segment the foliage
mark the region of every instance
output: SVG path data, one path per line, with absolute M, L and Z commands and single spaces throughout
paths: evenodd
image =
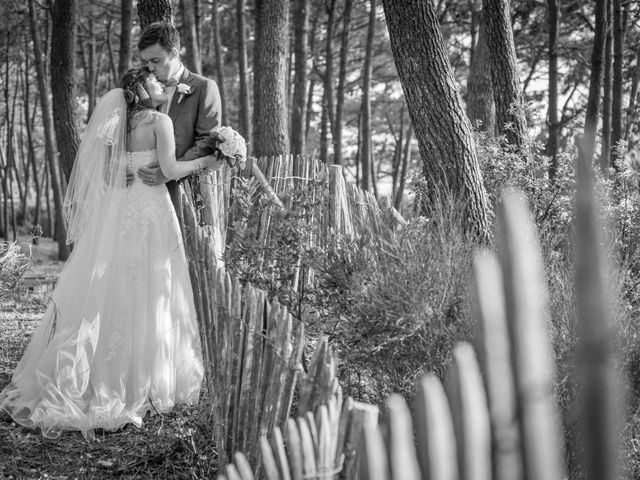
M 13 293 L 19 282 L 23 277 L 29 265 L 29 258 L 22 252 L 18 242 L 7 243 L 9 242 L 0 242 L 0 302 L 7 300 Z
M 240 178 L 232 191 L 232 203 L 230 208 L 231 238 L 227 245 L 224 258 L 227 269 L 243 282 L 247 282 L 266 291 L 270 297 L 277 297 L 280 303 L 288 307 L 292 313 L 300 318 L 303 299 L 308 292 L 304 292 L 305 278 L 310 269 L 311 260 L 318 252 L 313 239 L 321 238 L 321 223 L 317 220 L 321 213 L 324 200 L 327 196 L 326 183 L 321 179 L 298 185 L 281 196 L 282 208 L 260 190 L 255 178 L 248 180 Z

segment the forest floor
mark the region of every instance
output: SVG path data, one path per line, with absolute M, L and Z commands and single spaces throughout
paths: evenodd
M 206 398 L 197 406 L 180 406 L 169 414 L 146 417 L 141 429 L 131 425 L 115 432 L 96 432 L 96 440 L 88 443 L 79 432 L 66 432 L 58 439 L 44 439 L 39 432 L 26 429 L 16 424 L 7 413 L 0 412 L 0 480 L 9 479 L 21 480 L 26 479 L 68 480 L 97 479 L 188 479 L 215 478 L 215 452 L 209 440 L 211 436 L 206 419 Z M 33 249 L 30 264 L 23 282 L 19 285 L 12 298 L 0 304 L 0 391 L 9 383 L 11 376 L 46 308 L 51 289 L 63 264 L 56 259 L 57 245 L 49 239 L 41 238 L 40 244 Z M 24 239 L 23 245 L 28 245 L 29 239 Z

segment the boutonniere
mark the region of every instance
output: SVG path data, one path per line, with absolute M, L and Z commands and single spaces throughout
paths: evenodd
M 180 104 L 184 97 L 191 94 L 192 90 L 191 86 L 181 83 L 177 85 L 177 91 L 180 95 L 178 99 L 178 104 Z

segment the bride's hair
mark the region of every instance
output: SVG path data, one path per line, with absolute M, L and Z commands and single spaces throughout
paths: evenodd
M 153 109 L 152 101 L 145 85 L 147 79 L 151 73 L 147 67 L 137 67 L 129 70 L 123 74 L 120 80 L 120 85 L 123 90 L 124 99 L 127 105 L 127 131 L 131 130 L 131 118 L 137 112 Z

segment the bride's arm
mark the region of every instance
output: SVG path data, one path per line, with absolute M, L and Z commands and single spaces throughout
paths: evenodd
M 173 126 L 170 117 L 165 115 L 159 114 L 154 124 L 154 131 L 156 138 L 156 146 L 159 166 L 164 176 L 170 179 L 176 179 L 181 178 L 204 168 L 218 168 L 222 163 L 213 156 L 204 157 L 194 160 L 177 162 L 175 155 L 175 143 Z

